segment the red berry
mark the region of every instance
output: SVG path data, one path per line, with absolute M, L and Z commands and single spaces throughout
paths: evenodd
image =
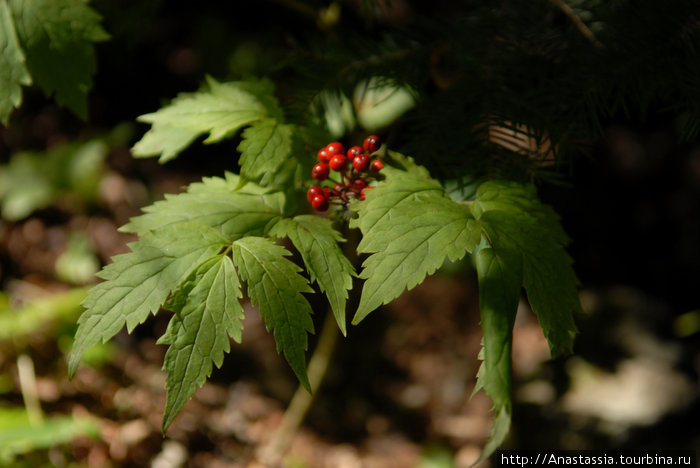
M 340 184 L 335 184 L 333 188 L 333 192 L 335 192 L 335 194 L 338 194 L 345 189 L 345 186 L 344 186 Z
M 341 143 L 337 142 L 333 142 L 333 143 L 328 144 L 325 149 L 326 149 L 329 155 L 332 156 L 338 154 L 342 154 L 345 152 L 344 147 Z
M 365 192 L 367 190 L 369 190 L 373 188 L 374 187 L 368 186 L 362 189 L 360 193 L 360 198 L 361 200 L 365 200 L 366 197 Z
M 331 189 L 327 187 L 323 187 L 322 189 L 323 191 L 323 195 L 326 199 L 327 198 L 331 195 Z
M 313 167 L 312 172 L 312 176 L 315 180 L 322 181 L 328 178 L 329 172 L 329 168 L 328 164 L 322 163 L 318 163 Z
M 308 189 L 307 194 L 307 199 L 310 203 L 311 202 L 315 196 L 323 196 L 324 194 L 323 190 L 321 187 L 317 186 L 312 186 Z
M 347 152 L 347 157 L 352 160 L 355 157 L 363 153 L 363 149 L 359 146 L 352 146 Z
M 379 148 L 379 139 L 378 137 L 374 135 L 370 135 L 364 140 L 363 145 L 363 149 L 369 153 L 373 153 L 377 151 Z
M 353 181 L 353 183 L 354 187 L 358 190 L 360 190 L 367 186 L 367 182 L 364 179 L 360 178 Z
M 371 164 L 370 168 L 372 172 L 376 173 L 382 170 L 384 167 L 381 161 L 377 160 L 374 160 Z
M 336 154 L 332 156 L 329 162 L 329 165 L 332 170 L 340 172 L 346 168 L 347 164 L 347 158 L 342 154 Z
M 322 196 L 316 196 L 311 200 L 311 204 L 314 209 L 318 211 L 325 211 L 328 209 L 329 205 L 328 200 L 326 197 Z
M 368 155 L 364 154 L 360 154 L 355 156 L 353 160 L 353 167 L 359 172 L 366 172 L 368 168 L 370 163 L 370 159 Z
M 322 148 L 324 149 L 319 150 L 317 157 L 318 160 L 323 163 L 328 163 L 330 159 L 331 156 L 328 151 L 327 148 Z

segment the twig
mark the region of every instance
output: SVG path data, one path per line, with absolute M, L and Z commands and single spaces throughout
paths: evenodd
M 584 37 L 590 41 L 594 46 L 602 48 L 603 46 L 595 37 L 593 33 L 568 5 L 562 0 L 551 0 L 574 24 Z

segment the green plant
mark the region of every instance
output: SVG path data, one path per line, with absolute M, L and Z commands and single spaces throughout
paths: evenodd
M 54 96 L 57 102 L 84 118 L 87 114 L 87 93 L 92 85 L 92 76 L 96 69 L 95 56 L 92 42 L 106 41 L 109 37 L 99 24 L 100 16 L 82 0 L 34 0 L 30 1 L 14 0 L 0 0 L 0 50 L 4 50 L 0 59 L 0 123 L 7 125 L 13 108 L 19 107 L 22 101 L 22 87 L 36 82 L 46 96 Z
M 304 150 L 314 143 L 303 127 L 285 122 L 269 81 L 218 82 L 210 78 L 207 87 L 193 94 L 180 95 L 168 106 L 141 118 L 153 127 L 134 148 L 135 155 L 172 159 L 197 135 L 210 134 L 205 142 L 232 136 L 242 128 L 240 175 L 207 178 L 148 207 L 121 230 L 139 234 L 139 240 L 129 245 L 133 252 L 119 256 L 99 274 L 105 281 L 90 290 L 68 367 L 73 376 L 83 353 L 95 343 L 108 340 L 125 326 L 130 331 L 162 306 L 174 314 L 160 343 L 170 345 L 165 358 L 168 394 L 163 422 L 164 430 L 229 349 L 229 339 L 241 340 L 243 311 L 239 302 L 244 289 L 274 335 L 278 347 L 305 388 L 312 389 L 306 370 L 307 334 L 313 331 L 311 306 L 303 294 L 313 293 L 309 279 L 325 294 L 340 331 L 346 333 L 345 308 L 355 269 L 338 245 L 347 229 L 358 229 L 363 235 L 356 252 L 368 255 L 358 275 L 364 282 L 352 323 L 359 324 L 368 314 L 421 282 L 448 260 L 455 261 L 471 253 L 474 257 L 479 278 L 484 348 L 478 383 L 493 400 L 496 422 L 493 440 L 485 453 L 489 453 L 503 440 L 510 422 L 510 353 L 511 331 L 521 290 L 524 286 L 554 354 L 570 350 L 575 330 L 573 315 L 580 309 L 574 274 L 564 247 L 567 241 L 554 212 L 538 200 L 532 185 L 496 180 L 482 182 L 470 200 L 452 199 L 427 170 L 401 154 L 385 150 L 384 178 L 363 200 L 353 199 L 334 207 L 329 217 L 309 216 L 297 202 L 298 192 L 309 184 L 308 171 L 317 150 Z M 299 274 L 300 268 L 285 257 L 292 254 L 275 240 L 287 237 L 301 255 L 309 280 Z M 356 178 L 354 167 L 342 173 L 343 184 Z M 328 200 L 312 186 L 312 204 Z M 172 134 L 189 134 L 187 142 L 173 142 Z M 313 179 L 327 180 L 328 170 L 321 176 L 314 165 Z
M 16 407 L 7 402 L 0 403 L 0 466 L 37 466 L 24 456 L 33 452 L 66 444 L 80 436 L 99 437 L 99 429 L 93 419 L 82 417 L 46 415 L 42 410 L 37 392 L 33 360 L 26 353 L 34 336 L 46 335 L 47 339 L 54 338 L 59 342 L 71 339 L 75 329 L 75 322 L 81 311 L 80 303 L 86 297 L 86 289 L 78 288 L 27 302 L 20 307 L 12 307 L 6 294 L 0 292 L 0 348 L 6 358 L 17 354 L 18 379 L 25 407 Z M 85 358 L 93 364 L 102 364 L 110 354 L 108 349 L 101 346 L 92 349 Z M 14 380 L 1 374 L 0 394 L 14 388 Z
M 94 421 L 84 418 L 76 418 L 69 416 L 60 416 L 43 419 L 38 423 L 30 420 L 27 410 L 20 408 L 10 408 L 0 407 L 0 466 L 37 466 L 23 463 L 17 460 L 18 457 L 36 450 L 46 449 L 67 443 L 79 436 L 99 437 L 99 429 Z

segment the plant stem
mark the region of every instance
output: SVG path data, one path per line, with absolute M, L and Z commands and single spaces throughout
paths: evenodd
M 289 405 L 284 414 L 282 421 L 270 438 L 267 444 L 261 448 L 259 455 L 260 460 L 270 466 L 278 465 L 287 451 L 294 435 L 300 426 L 310 407 L 319 389 L 327 370 L 339 333 L 339 329 L 335 321 L 332 311 L 329 310 L 326 314 L 319 339 L 308 366 L 308 375 L 311 388 L 311 394 L 301 384 L 297 389 Z

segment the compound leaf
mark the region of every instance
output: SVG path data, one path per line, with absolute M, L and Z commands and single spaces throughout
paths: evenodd
M 307 333 L 313 332 L 312 311 L 310 304 L 301 293 L 314 291 L 309 287 L 306 279 L 298 274 L 300 267 L 284 257 L 292 253 L 267 238 L 257 237 L 245 237 L 234 242 L 232 251 L 234 263 L 238 269 L 241 279 L 247 282 L 248 294 L 253 304 L 259 305 L 260 314 L 266 325 L 267 330 L 273 330 L 278 352 L 282 352 L 301 383 L 310 391 L 310 386 L 306 370 L 305 352 L 307 348 Z
M 109 37 L 100 25 L 100 15 L 87 5 L 84 0 L 10 0 L 10 6 L 15 22 L 17 34 L 26 55 L 28 69 L 44 93 L 48 96 L 54 95 L 57 103 L 68 108 L 82 118 L 87 117 L 87 91 L 92 87 L 92 76 L 96 70 L 96 63 L 93 42 L 106 41 Z
M 281 111 L 274 98 L 272 86 L 268 81 L 250 82 L 241 81 L 221 83 L 209 77 L 206 88 L 193 93 L 181 93 L 168 105 L 153 113 L 141 115 L 137 120 L 153 125 L 142 140 L 133 145 L 132 152 L 136 157 L 147 157 L 160 156 L 160 162 L 164 162 L 173 158 L 201 135 L 208 134 L 204 144 L 214 143 L 231 136 L 243 127 L 262 119 L 269 117 L 281 120 Z
M 570 350 L 576 329 L 572 316 L 580 309 L 576 278 L 564 247 L 568 241 L 555 212 L 538 200 L 534 187 L 501 181 L 488 181 L 479 186 L 472 201 L 456 202 L 447 197 L 442 186 L 411 160 L 396 153 L 389 153 L 391 159 L 398 162 L 406 171 L 386 168 L 386 180 L 366 193 L 366 200 L 351 206 L 358 216 L 351 220 L 351 227 L 358 227 L 363 235 L 357 252 L 371 254 L 364 263 L 360 277 L 365 279 L 361 299 L 352 323 L 357 323 L 374 309 L 413 287 L 442 265 L 445 259 L 457 260 L 467 252 L 475 252 L 484 338 L 477 389 L 483 389 L 493 401 L 495 416 L 492 435 L 484 450 L 482 459 L 494 451 L 502 442 L 509 430 L 512 410 L 511 396 L 511 365 L 512 331 L 521 290 L 524 286 L 553 354 Z
M 22 98 L 22 85 L 30 85 L 32 80 L 26 65 L 25 56 L 20 46 L 11 12 L 6 0 L 0 0 L 0 51 L 3 51 L 0 55 L 0 123 L 7 125 L 12 110 L 20 105 Z
M 174 313 L 166 332 L 157 343 L 170 345 L 166 353 L 163 367 L 168 373 L 166 384 L 168 390 L 163 421 L 164 432 L 177 414 L 199 386 L 203 385 L 211 374 L 214 364 L 219 367 L 230 348 L 229 336 L 240 343 L 241 338 L 243 310 L 239 302 L 241 296 L 239 280 L 230 257 L 223 255 L 219 255 L 202 263 L 172 296 L 165 307 Z
M 572 350 L 574 336 L 577 330 L 573 317 L 582 310 L 577 290 L 578 282 L 572 267 L 572 261 L 564 247 L 569 240 L 560 225 L 556 213 L 538 200 L 534 188 L 503 181 L 489 181 L 479 187 L 472 211 L 488 237 L 493 248 L 498 252 L 504 249 L 516 250 L 522 255 L 523 273 L 523 283 L 531 306 L 549 343 L 552 354 L 557 355 Z
M 145 214 L 132 218 L 129 223 L 119 229 L 125 232 L 133 232 L 141 234 L 166 226 L 192 222 L 215 228 L 230 241 L 248 235 L 262 235 L 281 218 L 284 210 L 285 196 L 279 192 L 266 193 L 250 182 L 240 189 L 236 189 L 240 182 L 239 177 L 228 173 L 226 179 L 217 177 L 204 178 L 202 182 L 190 184 L 186 192 L 174 195 L 166 195 L 164 200 L 156 202 L 143 210 Z
M 360 303 L 353 319 L 353 324 L 358 323 L 373 310 L 399 296 L 404 290 L 413 288 L 442 265 L 446 258 L 455 261 L 474 249 L 479 239 L 480 231 L 474 228 L 472 215 L 466 206 L 452 201 L 445 194 L 438 182 L 412 173 L 388 170 L 386 182 L 367 192 L 366 201 L 353 205 L 359 216 L 351 221 L 351 226 L 360 228 L 364 237 L 358 246 L 358 253 L 373 253 L 364 263 L 360 277 L 366 280 L 363 287 Z
M 334 229 L 330 220 L 312 215 L 300 215 L 290 219 L 283 219 L 272 229 L 271 234 L 280 237 L 288 236 L 301 255 L 312 281 L 316 281 L 322 291 L 326 293 L 335 318 L 342 333 L 346 335 L 346 327 L 345 308 L 348 295 L 348 290 L 352 288 L 352 277 L 355 273 L 352 265 L 337 243 L 344 241 L 339 232 Z
M 511 365 L 512 331 L 521 289 L 524 285 L 531 305 L 549 342 L 552 354 L 570 350 L 576 329 L 572 316 L 581 308 L 576 288 L 577 281 L 564 246 L 568 240 L 553 210 L 539 201 L 533 187 L 502 181 L 489 181 L 478 187 L 471 209 L 482 232 L 482 242 L 475 257 L 478 276 L 482 327 L 484 335 L 481 357 L 483 362 L 478 374 L 477 390 L 482 388 L 493 401 L 494 423 L 491 436 L 482 453 L 480 461 L 490 455 L 503 441 L 510 426 L 512 408 L 511 397 Z
M 69 376 L 74 375 L 82 355 L 91 346 L 101 341 L 106 342 L 125 326 L 130 333 L 136 325 L 145 321 L 150 313 L 156 313 L 172 291 L 203 261 L 217 253 L 227 241 L 215 230 L 203 225 L 186 224 L 171 228 L 165 228 L 149 234 L 129 245 L 133 252 L 117 256 L 97 275 L 106 280 L 92 288 L 82 305 L 86 310 L 81 316 L 69 362 Z

